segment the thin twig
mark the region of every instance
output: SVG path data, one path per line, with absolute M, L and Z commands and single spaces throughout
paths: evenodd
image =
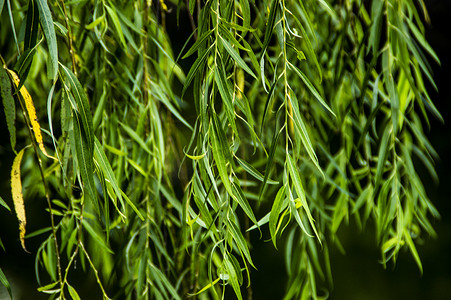
M 197 33 L 197 28 L 193 17 L 189 10 L 189 0 L 185 0 L 187 8 L 188 8 L 188 14 L 190 21 L 191 26 L 193 31 L 193 36 L 196 41 L 197 41 L 198 36 Z M 198 2 L 198 11 L 200 6 Z M 199 12 L 198 13 L 199 15 Z
M 48 204 L 50 215 L 52 234 L 55 246 L 55 250 L 57 258 L 57 267 L 59 282 L 62 288 L 62 279 L 61 266 L 60 255 L 57 237 L 57 231 L 55 226 L 54 217 L 51 201 L 49 196 L 49 192 L 44 173 L 41 159 L 40 159 L 37 145 L 32 132 L 30 121 L 27 116 L 22 97 L 19 92 L 19 102 L 21 106 L 22 110 L 27 126 L 34 150 L 39 165 L 39 169 L 44 187 L 45 195 Z M 61 299 L 65 298 L 61 289 Z

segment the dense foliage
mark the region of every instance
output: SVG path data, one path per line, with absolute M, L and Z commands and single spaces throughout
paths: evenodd
M 316 299 L 329 288 L 332 277 L 328 250 L 331 245 L 342 247 L 336 233 L 352 217 L 361 229 L 375 231 L 382 263 L 395 262 L 401 248 L 409 249 L 421 271 L 422 266 L 415 244 L 427 234 L 435 235 L 429 220 L 439 215 L 427 195 L 415 168 L 421 162 L 434 178 L 435 153 L 423 130 L 430 114 L 441 119 L 424 86 L 434 86 L 428 57 L 439 63 L 436 55 L 425 39 L 423 22 L 429 19 L 423 0 L 263 0 L 148 1 L 82 0 L 0 0 L 1 95 L 12 149 L 16 154 L 11 173 L 12 203 L 0 199 L 0 204 L 8 210 L 13 204 L 19 221 L 20 239 L 26 252 L 27 238 L 38 237 L 43 241 L 38 249 L 30 249 L 36 256 L 36 275 L 42 291 L 60 299 L 79 297 L 71 276 L 77 261 L 85 273 L 93 273 L 104 298 L 131 299 L 181 299 L 190 295 L 202 299 L 221 299 L 228 288 L 241 300 L 252 280 L 251 270 L 259 267 L 254 264 L 249 235 L 255 233 L 279 247 L 279 236 L 286 236 L 284 248 L 288 278 L 285 288 L 285 299 Z M 26 234 L 26 206 L 28 200 L 47 201 L 50 226 Z M 193 29 L 181 52 L 174 54 L 170 43 L 182 37 L 168 33 L 168 22 Z M 0 270 L 1 282 L 9 288 L 8 280 Z M 189 69 L 182 69 L 183 62 L 191 62 Z

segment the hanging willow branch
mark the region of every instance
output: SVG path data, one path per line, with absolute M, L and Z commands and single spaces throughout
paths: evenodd
M 426 40 L 422 16 L 428 21 L 426 7 L 411 0 L 337 1 L 236 0 L 176 1 L 77 1 L 31 0 L 27 2 L 7 0 L 9 20 L 1 23 L 0 35 L 11 43 L 2 46 L 3 68 L 16 71 L 15 86 L 34 100 L 36 109 L 30 121 L 38 144 L 47 157 L 42 157 L 42 176 L 53 228 L 43 228 L 29 235 L 41 237 L 41 246 L 35 250 L 37 278 L 41 292 L 53 294 L 61 299 L 82 297 L 82 290 L 70 277 L 78 261 L 83 271 L 94 275 L 103 298 L 138 299 L 181 299 L 191 295 L 201 299 L 223 299 L 227 288 L 239 298 L 252 298 L 251 275 L 260 268 L 254 259 L 250 236 L 255 234 L 279 247 L 283 235 L 288 278 L 284 298 L 317 299 L 319 289 L 328 289 L 333 284 L 328 247 L 341 245 L 336 232 L 353 217 L 361 229 L 375 232 L 383 264 L 395 262 L 402 248 L 409 249 L 421 272 L 422 264 L 416 248 L 419 238 L 436 235 L 429 220 L 440 217 L 417 174 L 417 161 L 424 164 L 434 179 L 436 154 L 423 130 L 430 116 L 443 120 L 425 89 L 426 81 L 435 88 L 429 60 L 440 61 Z M 25 124 L 15 120 L 15 95 L 5 71 L 1 79 L 1 92 L 13 152 L 17 141 L 34 138 L 22 136 Z M 179 54 L 173 52 L 180 38 L 174 25 L 193 30 Z M 37 183 L 36 176 L 26 155 L 22 164 L 23 181 Z M 49 123 L 35 126 L 34 121 L 47 115 Z M 51 149 L 52 141 L 57 162 L 43 150 Z M 0 271 L 1 282 L 9 288 L 5 275 Z M 39 189 L 34 183 L 25 196 Z M 20 27 L 25 33 L 15 37 Z

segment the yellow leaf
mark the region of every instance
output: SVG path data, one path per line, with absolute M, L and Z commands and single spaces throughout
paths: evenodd
M 35 107 L 31 96 L 23 84 L 20 90 L 20 93 L 25 103 L 25 104 L 29 119 L 31 123 L 35 138 L 41 150 L 47 157 L 57 160 L 56 158 L 48 154 L 45 148 L 41 131 L 41 128 L 38 121 Z M 16 73 L 8 69 L 6 69 L 12 77 L 14 81 L 16 88 L 19 86 L 20 80 Z
M 204 158 L 207 152 L 204 153 L 200 155 L 190 155 L 186 153 L 185 154 L 187 157 L 193 160 L 199 160 L 203 158 L 203 156 Z
M 20 238 L 21 244 L 24 250 L 28 252 L 25 247 L 24 239 L 26 231 L 25 227 L 26 225 L 26 220 L 24 203 L 22 191 L 22 186 L 20 172 L 20 167 L 22 158 L 25 150 L 28 146 L 20 151 L 15 158 L 13 164 L 11 172 L 11 184 L 12 196 L 16 213 L 19 223 Z

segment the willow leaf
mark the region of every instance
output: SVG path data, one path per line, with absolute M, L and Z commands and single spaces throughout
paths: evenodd
M 17 218 L 19 222 L 20 240 L 23 249 L 28 252 L 25 246 L 25 240 L 24 242 L 26 231 L 26 219 L 24 202 L 22 190 L 22 184 L 20 167 L 24 151 L 27 147 L 26 147 L 19 151 L 15 158 L 13 162 L 11 173 L 11 189 L 13 201 Z
M 83 135 L 85 136 L 87 144 L 87 148 L 92 158 L 93 152 L 94 139 L 93 130 L 93 124 L 91 112 L 90 107 L 87 96 L 81 84 L 75 75 L 65 65 L 61 65 L 64 72 L 66 76 L 66 82 L 68 82 L 74 99 L 76 103 L 76 107 L 74 107 L 77 111 L 81 120 L 81 124 L 83 131 Z
M 253 77 L 256 79 L 258 79 L 257 77 L 247 65 L 242 58 L 241 58 L 239 53 L 230 45 L 230 43 L 225 40 L 226 39 L 221 38 L 221 41 L 223 45 L 226 50 L 231 56 L 233 59 L 238 65 L 240 67 Z
M 182 58 L 183 59 L 184 59 L 192 55 L 193 54 L 203 45 L 207 38 L 209 38 L 214 30 L 215 29 L 212 29 L 206 32 L 200 37 L 197 40 L 191 47 L 188 51 Z
M 143 140 L 137 132 L 125 124 L 121 122 L 118 122 L 131 138 L 137 142 L 141 147 L 144 150 L 150 155 L 152 155 L 152 153 L 151 151 L 144 140 Z
M 114 253 L 106 243 L 104 239 L 100 234 L 96 232 L 94 228 L 91 226 L 86 218 L 82 219 L 82 224 L 86 231 L 99 246 L 106 251 L 111 254 L 115 254 Z
M 81 299 L 77 292 L 70 284 L 66 282 L 66 284 L 68 287 L 68 289 L 69 293 L 73 300 L 81 300 Z
M 302 206 L 307 215 L 307 217 L 312 228 L 319 242 L 321 243 L 314 221 L 307 203 L 305 193 L 299 173 L 295 164 L 290 154 L 288 152 L 286 156 L 287 160 L 287 164 L 291 179 L 293 180 L 294 187 L 296 191 L 298 197 L 300 198 Z
M 222 128 L 218 120 L 216 115 L 214 116 L 213 124 L 211 124 L 209 134 L 212 147 L 213 156 L 215 160 L 219 175 L 224 186 L 229 194 L 230 195 L 234 195 L 231 182 L 229 178 L 227 165 L 230 164 L 230 150 L 228 149 Z
M 307 87 L 308 89 L 323 106 L 335 117 L 337 116 L 335 114 L 325 101 L 314 86 L 301 70 L 289 62 L 288 63 L 289 67 L 295 72 L 304 83 Z
M 35 107 L 32 99 L 25 86 L 20 89 L 20 94 L 25 104 L 29 120 L 31 124 L 34 134 L 37 143 L 42 152 L 49 158 L 56 159 L 48 154 L 45 148 L 42 135 L 40 126 L 38 120 Z M 16 73 L 10 70 L 7 70 L 13 79 L 15 86 L 18 88 L 20 81 Z
M 25 81 L 28 75 L 35 52 L 35 48 L 37 43 L 37 39 L 39 28 L 39 13 L 36 0 L 29 0 L 26 22 L 25 34 L 24 41 L 24 51 L 16 64 L 15 69 L 18 70 L 19 78 L 22 78 L 18 88 L 20 89 Z
M 1 268 L 0 269 L 0 281 L 5 288 L 6 288 L 8 293 L 11 298 L 12 300 L 13 298 L 11 287 L 9 282 Z M 0 3 L 0 15 L 1 13 L 3 3 Z
M 228 227 L 229 231 L 233 238 L 239 250 L 244 256 L 251 265 L 255 268 L 255 266 L 253 263 L 246 241 L 243 236 L 240 229 L 237 226 L 234 222 L 229 220 L 228 223 Z
M 101 170 L 104 175 L 106 180 L 110 183 L 114 191 L 116 196 L 120 201 L 123 207 L 125 206 L 123 200 L 121 190 L 118 185 L 116 178 L 109 162 L 102 148 L 102 146 L 97 138 L 98 137 L 95 137 L 94 152 L 94 158 L 97 162 L 99 165 Z M 121 214 L 123 213 L 119 211 L 120 215 Z
M 265 31 L 265 35 L 262 49 L 262 53 L 264 53 L 269 44 L 271 38 L 274 31 L 275 23 L 276 18 L 277 8 L 279 4 L 279 0 L 272 0 L 271 3 L 270 12 L 267 21 Z
M 250 164 L 243 160 L 237 157 L 234 157 L 238 160 L 237 161 L 242 167 L 245 171 L 255 178 L 262 182 L 264 181 L 264 176 L 256 169 Z M 267 183 L 270 184 L 279 184 L 279 182 L 268 179 L 267 178 Z
M 187 88 L 190 84 L 191 82 L 197 74 L 200 67 L 205 61 L 207 57 L 213 46 L 212 44 L 208 49 L 205 50 L 201 53 L 193 64 L 188 73 L 185 80 L 184 85 L 182 92 L 182 98 Z
M 116 8 L 114 8 L 114 9 L 109 6 L 105 4 L 106 5 L 104 5 L 107 10 L 108 14 L 110 17 L 112 21 L 117 33 L 119 37 L 120 43 L 121 43 L 124 50 L 127 51 L 127 46 L 120 22 L 118 15 L 116 13 Z
M 6 202 L 5 202 L 1 196 L 0 197 L 0 205 L 7 209 L 7 210 L 11 211 L 10 207 L 8 206 Z
M 7 126 L 9 132 L 10 138 L 11 147 L 15 153 L 16 137 L 16 132 L 15 121 L 16 115 L 15 104 L 11 87 L 11 83 L 7 73 L 5 69 L 2 66 L 0 69 L 0 94 L 2 99 Z
M 232 196 L 233 197 L 235 201 L 237 201 L 240 206 L 249 218 L 254 224 L 258 224 L 257 220 L 250 205 L 245 196 L 239 185 L 236 184 L 232 182 L 232 186 L 234 192 Z
M 49 61 L 48 72 L 49 78 L 55 81 L 58 74 L 58 52 L 57 41 L 53 21 L 52 15 L 48 5 L 47 0 L 36 0 L 38 8 L 41 26 L 43 30 L 46 40 L 48 47 L 50 59 Z
M 387 125 L 384 131 L 380 144 L 379 149 L 377 166 L 375 178 L 375 189 L 379 186 L 384 170 L 385 163 L 388 156 L 389 146 L 389 138 L 391 137 L 392 133 L 391 126 Z
M 271 209 L 269 217 L 269 226 L 271 238 L 274 245 L 277 250 L 276 240 L 277 236 L 277 224 L 279 217 L 280 214 L 286 204 L 284 206 L 285 198 L 286 200 L 285 190 L 285 186 L 282 186 L 279 190 L 276 196 Z

